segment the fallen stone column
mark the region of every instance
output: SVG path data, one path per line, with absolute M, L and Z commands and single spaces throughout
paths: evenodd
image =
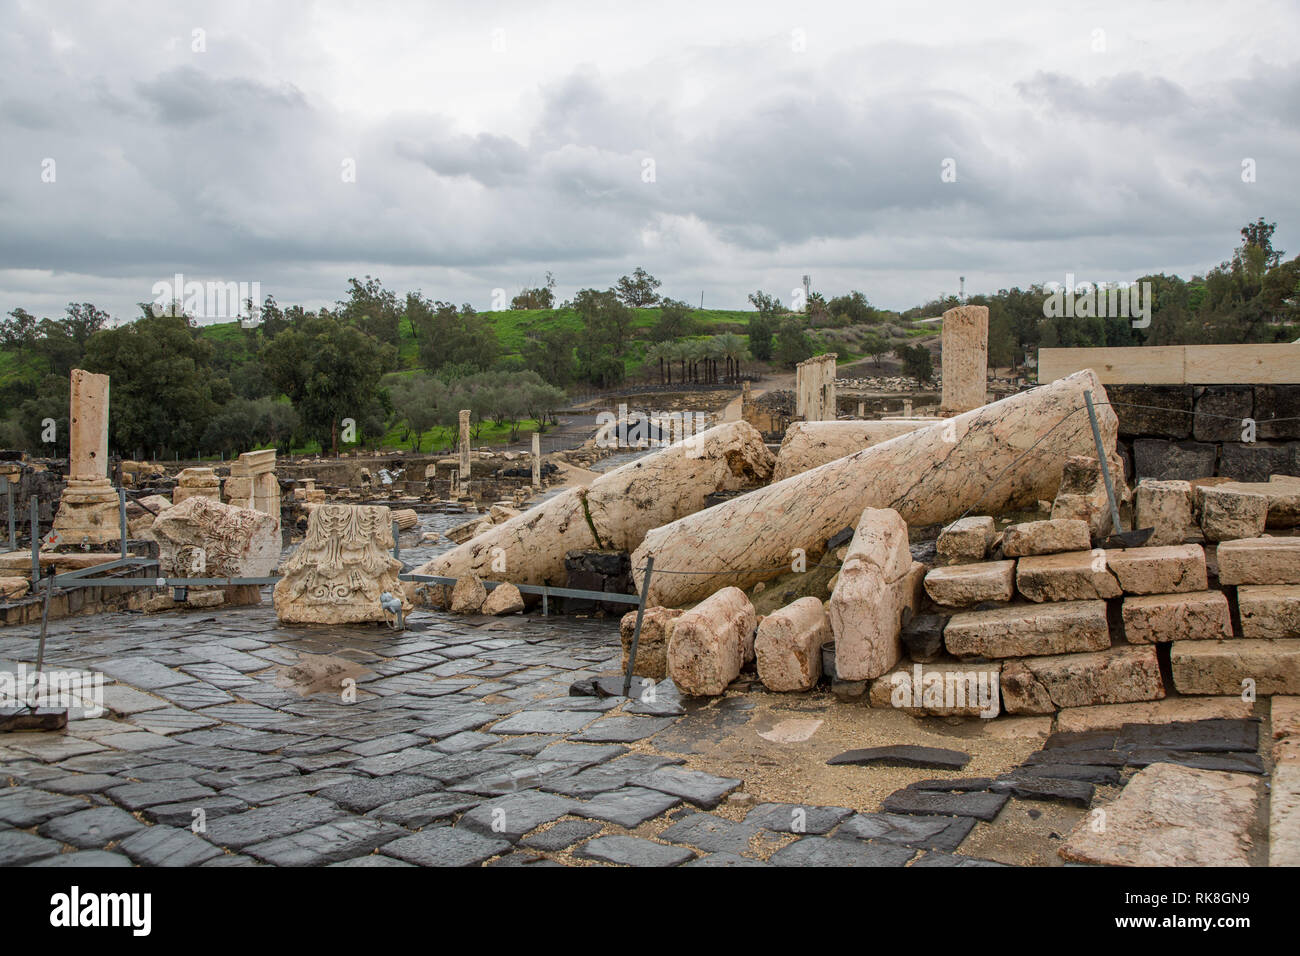
M 836 676 L 842 680 L 865 680 L 881 676 L 897 664 L 902 654 L 900 631 L 903 609 L 907 604 L 912 565 L 906 524 L 895 511 L 867 508 L 861 515 L 829 603 L 829 617 L 836 644 Z
M 833 637 L 822 602 L 817 597 L 804 597 L 765 617 L 758 627 L 755 642 L 756 663 L 760 680 L 771 691 L 805 691 L 815 686 L 821 674 L 821 645 Z
M 743 421 L 719 425 L 598 477 L 587 487 L 570 489 L 438 556 L 417 569 L 417 573 L 458 578 L 473 572 L 484 578 L 519 583 L 562 585 L 566 579 L 565 554 L 577 550 L 632 551 L 649 531 L 704 508 L 707 495 L 720 491 L 737 490 L 767 480 L 774 462 L 758 431 Z
M 1092 389 L 1104 445 L 1113 450 L 1118 423 L 1095 373 L 1085 370 L 1047 385 L 895 438 L 650 531 L 633 555 L 633 574 L 639 588 L 646 558 L 653 554 L 657 567 L 650 588 L 650 602 L 673 607 L 698 600 L 729 584 L 745 588 L 783 573 L 790 566 L 792 549 L 802 549 L 810 556 L 823 552 L 827 538 L 855 523 L 865 507 L 895 509 L 910 524 L 924 525 L 950 522 L 972 507 L 985 514 L 1052 499 L 1060 482 L 1065 458 L 1094 448 L 1082 392 Z M 659 570 L 697 573 L 660 575 Z
M 936 419 L 896 419 L 875 421 L 822 421 L 793 423 L 787 430 L 776 458 L 773 480 L 779 481 L 878 444 L 884 441 L 935 423 Z
M 696 696 L 719 696 L 738 675 L 747 658 L 751 656 L 756 622 L 755 611 L 747 596 L 737 588 L 724 588 L 696 607 L 684 613 L 672 623 L 667 652 L 667 670 L 677 687 L 685 694 Z

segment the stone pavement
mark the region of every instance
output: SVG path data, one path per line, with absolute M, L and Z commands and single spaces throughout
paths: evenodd
M 711 739 L 749 718 L 745 695 L 681 707 L 671 682 L 660 683 L 653 702 L 570 695 L 570 687 L 617 671 L 620 655 L 617 621 L 552 617 L 468 618 L 420 612 L 402 634 L 380 627 L 283 627 L 268 603 L 260 607 L 158 615 L 120 613 L 68 619 L 51 625 L 46 669 L 103 672 L 105 713 L 74 713 L 67 734 L 25 733 L 0 736 L 0 865 L 344 865 L 349 866 L 552 865 L 717 866 L 808 865 L 960 866 L 997 864 L 955 852 L 980 821 L 992 821 L 1011 797 L 1088 805 L 1093 784 L 1114 784 L 1115 765 L 1138 762 L 1135 755 L 1098 755 L 1116 740 L 1039 755 L 1007 780 L 920 780 L 886 799 L 881 812 L 753 800 L 740 781 L 684 767 L 693 740 Z M 1253 728 L 1238 722 L 1214 734 L 1244 739 L 1223 746 L 1157 734 L 1130 742 L 1144 754 L 1196 749 L 1196 767 L 1251 760 Z M 307 691 L 321 687 L 321 664 L 344 662 L 357 683 L 349 700 L 335 688 L 302 696 L 287 678 L 306 670 Z M 0 672 L 34 657 L 36 628 L 0 632 Z

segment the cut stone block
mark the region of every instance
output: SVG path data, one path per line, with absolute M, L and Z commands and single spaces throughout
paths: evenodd
M 900 638 L 906 649 L 908 657 L 914 662 L 927 662 L 932 660 L 942 652 L 943 648 L 942 634 L 948 618 L 935 614 L 914 616 L 901 630 Z
M 1253 585 L 1300 584 L 1300 538 L 1269 538 L 1227 540 L 1217 546 L 1219 583 L 1227 585 Z
M 1132 866 L 1249 866 L 1250 831 L 1257 809 L 1257 786 L 1251 778 L 1240 774 L 1195 769 L 1157 762 L 1135 774 L 1114 802 L 1104 806 L 1106 826 L 1098 828 L 1091 816 L 1084 816 L 1070 833 L 1058 852 L 1063 859 L 1090 864 Z
M 821 599 L 809 596 L 798 600 L 765 617 L 758 626 L 755 642 L 755 651 L 759 678 L 768 689 L 774 691 L 801 691 L 811 689 L 821 676 L 821 646 L 833 636 Z
M 1102 650 L 1110 646 L 1105 603 L 1101 601 L 1071 601 L 1044 605 L 1025 605 L 956 614 L 951 618 L 944 632 L 944 640 L 949 653 L 959 657 L 973 656 L 995 658 L 1049 655 Z
M 1087 550 L 1090 546 L 1090 530 L 1087 521 L 1064 518 L 1014 524 L 1005 529 L 1002 546 L 1005 557 L 1016 557 L 1054 554 L 1064 552 Z
M 1295 755 L 1299 752 L 1293 749 L 1287 751 L 1287 756 L 1277 761 L 1271 781 L 1270 800 L 1269 848 L 1269 866 L 1300 867 L 1300 759 Z
M 872 707 L 898 709 L 915 716 L 996 717 L 1000 712 L 1000 663 L 966 664 L 952 660 L 941 663 L 903 665 L 872 682 L 869 691 L 869 702 Z
M 1243 637 L 1257 639 L 1279 639 L 1300 638 L 1300 585 L 1258 585 L 1238 587 L 1237 594 Z
M 1266 523 L 1267 528 L 1290 528 L 1300 525 L 1300 479 L 1283 476 L 1272 476 L 1269 481 L 1249 482 L 1229 481 L 1214 486 L 1225 491 L 1261 495 L 1268 500 Z
M 457 580 L 452 592 L 450 607 L 451 613 L 464 614 L 476 614 L 480 612 L 487 597 L 487 590 L 476 574 L 467 574 Z
M 668 642 L 667 659 L 668 674 L 683 693 L 695 696 L 719 696 L 739 674 L 752 642 L 756 624 L 755 611 L 744 591 L 727 586 L 676 619 Z
M 1160 643 L 1182 640 L 1228 639 L 1233 636 L 1229 605 L 1226 595 L 1220 591 L 1204 591 L 1164 595 L 1141 595 L 1125 597 L 1122 607 L 1122 617 L 1126 639 L 1133 644 Z
M 1208 541 L 1217 541 L 1256 538 L 1264 532 L 1268 511 L 1269 499 L 1263 495 L 1231 490 L 1228 485 L 1202 488 L 1201 524 L 1202 532 Z
M 925 575 L 924 584 L 926 592 L 938 604 L 957 607 L 970 606 L 987 601 L 1005 602 L 1010 600 L 1014 593 L 1015 560 L 972 563 L 933 568 Z
M 645 608 L 642 620 L 642 627 L 637 644 L 637 659 L 633 671 L 634 675 L 659 680 L 667 677 L 667 648 L 673 622 L 684 612 L 679 609 L 656 607 Z M 623 655 L 620 671 L 626 674 L 637 615 L 635 610 L 624 615 L 620 621 L 620 635 Z
M 971 516 L 957 520 L 942 530 L 937 539 L 936 548 L 938 555 L 950 562 L 955 563 L 974 561 L 983 561 L 993 541 L 995 534 L 994 519 L 990 516 Z
M 1047 714 L 1065 708 L 1161 699 L 1166 695 L 1154 646 L 1139 647 L 1118 647 L 1103 652 L 1023 659 L 1004 663 L 1001 680 L 1004 710 L 1014 714 Z
M 1137 479 L 1176 480 L 1190 481 L 1214 475 L 1218 449 L 1215 444 L 1188 441 L 1174 442 L 1157 439 L 1138 439 L 1133 442 L 1134 471 Z
M 1085 521 L 1093 538 L 1105 537 L 1112 529 L 1112 519 L 1105 483 L 1094 449 L 1089 454 L 1072 456 L 1064 463 L 1062 480 L 1049 514 L 1052 519 L 1072 519 Z M 1112 451 L 1107 459 L 1116 500 L 1121 506 L 1130 499 L 1130 492 L 1124 480 L 1124 466 L 1119 456 Z
M 1122 592 L 1119 583 L 1107 568 L 1107 552 L 1102 549 L 1026 557 L 1019 560 L 1016 571 L 1016 587 L 1024 597 L 1036 602 L 1053 602 L 1083 600 L 1106 599 L 1119 596 Z
M 1146 542 L 1148 546 L 1178 545 L 1184 543 L 1192 524 L 1192 493 L 1190 484 L 1185 481 L 1162 481 L 1146 479 L 1138 484 L 1135 497 L 1136 527 L 1154 529 L 1152 535 Z
M 1252 686 L 1257 695 L 1300 694 L 1300 640 L 1275 640 L 1241 639 L 1225 642 L 1175 642 L 1171 648 L 1171 664 L 1174 686 L 1181 694 L 1242 695 L 1244 689 Z
M 1207 576 L 1204 551 L 1200 545 L 1187 545 L 1123 549 L 1110 549 L 1106 551 L 1106 565 L 1115 576 L 1124 592 L 1128 594 L 1164 594 L 1206 590 Z
M 1210 385 L 1196 388 L 1193 421 L 1193 436 L 1197 441 L 1212 442 L 1235 442 L 1241 440 L 1246 418 L 1254 418 L 1254 389 L 1249 385 Z
M 524 610 L 524 602 L 521 593 L 517 587 L 510 583 L 501 583 L 488 593 L 481 606 L 480 612 L 486 615 L 499 616 L 518 613 Z

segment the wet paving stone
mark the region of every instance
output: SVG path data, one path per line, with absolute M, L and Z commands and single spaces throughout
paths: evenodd
M 479 805 L 482 800 L 470 794 L 429 792 L 387 803 L 370 811 L 369 815 L 377 819 L 397 824 L 412 829 L 426 827 L 432 824 L 450 822 L 454 817 Z
M 570 739 L 577 741 L 627 743 L 643 740 L 671 726 L 675 721 L 671 718 L 660 718 L 633 716 L 611 716 L 601 718 L 580 733 L 573 735 Z
M 318 866 L 364 855 L 408 833 L 404 828 L 371 818 L 348 817 L 246 848 L 248 855 L 277 866 Z
M 271 806 L 218 817 L 207 822 L 203 836 L 215 845 L 237 850 L 336 820 L 344 816 L 343 811 L 328 801 L 316 797 L 284 802 Z
M 834 836 L 896 844 L 910 847 L 954 851 L 975 826 L 976 821 L 969 817 L 951 817 L 882 813 L 858 813 L 849 818 L 835 831 Z
M 1259 754 L 1251 753 L 1202 753 L 1157 749 L 1139 749 L 1128 752 L 1127 767 L 1142 768 L 1154 763 L 1171 763 L 1198 769 L 1262 775 L 1265 771 L 1263 761 Z
M 151 807 L 144 811 L 143 815 L 152 822 L 180 828 L 189 828 L 197 818 L 194 811 L 201 810 L 204 819 L 210 821 L 220 817 L 246 810 L 249 806 L 246 802 L 233 797 L 223 795 L 189 802 L 170 803 Z
M 81 850 L 50 856 L 25 865 L 33 867 L 103 868 L 130 867 L 134 865 L 131 859 L 123 854 L 95 849 L 90 850 Z
M 83 849 L 102 848 L 112 841 L 122 839 L 144 828 L 143 824 L 132 815 L 116 807 L 95 807 L 53 818 L 41 826 L 38 831 L 42 836 Z
M 1148 750 L 1191 751 L 1205 753 L 1243 752 L 1252 753 L 1257 752 L 1259 741 L 1259 721 L 1250 719 L 1210 719 L 1201 721 L 1160 724 L 1125 724 L 1117 736 L 1116 747 L 1121 750 Z
M 411 767 L 412 772 L 435 779 L 446 786 L 508 766 L 518 763 L 520 758 L 516 755 L 483 751 L 446 755 L 431 751 L 434 759 Z
M 962 770 L 970 760 L 970 755 L 950 749 L 907 745 L 886 746 L 846 751 L 826 761 L 828 766 L 851 765 L 868 766 L 872 765 L 932 769 Z
M 382 853 L 416 865 L 436 867 L 445 866 L 474 866 L 511 849 L 511 841 L 456 827 L 436 827 L 392 841 L 384 846 Z
M 576 805 L 571 812 L 579 816 L 607 821 L 630 829 L 658 816 L 679 804 L 681 799 L 673 795 L 642 787 L 629 786 L 595 795 L 590 800 Z
M 564 741 L 547 748 L 538 754 L 543 759 L 559 761 L 571 764 L 577 769 L 594 766 L 622 756 L 628 752 L 627 748 L 616 744 L 596 745 Z
M 541 825 L 553 822 L 575 810 L 576 801 L 538 791 L 527 791 L 501 797 L 482 803 L 465 814 L 456 825 L 488 837 L 498 837 L 514 843 L 519 841 L 523 835 Z
M 658 790 L 679 797 L 705 809 L 713 809 L 729 794 L 743 785 L 743 780 L 727 778 L 674 766 L 666 766 L 630 780 L 632 784 Z
M 546 829 L 522 839 L 521 845 L 537 850 L 555 852 L 564 850 L 601 832 L 603 828 L 601 824 L 582 820 L 563 820 Z
M 61 847 L 58 841 L 33 835 L 21 830 L 0 830 L 0 866 L 24 866 L 46 857 L 50 857 L 60 853 Z
M 593 720 L 593 715 L 587 712 L 559 711 L 522 711 L 493 725 L 490 729 L 490 733 L 519 735 L 536 733 L 543 734 L 561 733 L 566 734 L 579 731 Z
M 369 855 L 357 857 L 335 863 L 327 864 L 331 867 L 413 867 L 414 865 L 405 861 L 375 853 Z
M 904 789 L 889 795 L 882 803 L 882 807 L 886 812 L 907 814 L 926 814 L 950 816 L 966 816 L 985 821 L 993 820 L 1008 800 L 1009 795 L 987 792 L 951 793 Z
M 1121 782 L 1120 768 L 1104 766 L 1081 766 L 1066 764 L 1050 764 L 1022 766 L 1014 771 L 1013 775 L 1018 778 L 1046 778 L 1067 781 L 1075 781 L 1085 785 L 1116 786 Z M 999 789 L 995 786 L 990 789 Z
M 467 731 L 442 739 L 433 745 L 433 749 L 446 753 L 458 753 L 479 750 L 500 742 L 500 738 L 493 735 L 481 733 L 474 731 Z
M 947 868 L 964 867 L 1000 867 L 1005 865 L 994 861 L 944 852 L 930 851 L 921 855 L 912 863 L 910 867 L 943 867 Z
M 88 807 L 88 802 L 80 797 L 63 795 L 26 787 L 0 788 L 0 822 L 16 828 L 28 828 L 42 823 L 56 816 L 77 812 Z
M 394 774 L 376 778 L 356 778 L 319 791 L 318 796 L 347 810 L 357 813 L 366 813 L 383 805 L 409 797 L 440 790 L 441 785 L 431 778 L 410 774 Z
M 313 792 L 356 779 L 355 775 L 326 771 L 318 773 L 307 774 L 238 786 L 230 788 L 222 793 L 255 805 L 298 794 Z
M 1043 766 L 1063 764 L 1114 767 L 1123 767 L 1127 760 L 1127 754 L 1122 751 L 1073 748 L 1054 748 L 1056 749 L 1038 751 L 1029 755 L 1023 763 L 1027 766 Z
M 163 825 L 155 825 L 143 829 L 122 840 L 118 848 L 138 864 L 148 866 L 184 867 L 197 865 L 222 854 L 222 850 L 187 830 Z
M 1094 785 L 1083 781 L 1045 777 L 1024 776 L 1012 774 L 998 779 L 993 786 L 994 792 L 1008 793 L 1019 799 L 1028 800 L 1053 802 L 1085 808 L 1091 806 L 1095 791 Z
M 68 795 L 95 793 L 101 793 L 114 786 L 121 785 L 124 781 L 119 777 L 107 774 L 64 774 L 41 782 L 42 788 L 50 792 Z
M 858 867 L 902 867 L 917 853 L 915 849 L 908 847 L 825 836 L 808 836 L 797 840 L 773 854 L 769 861 L 773 865 L 779 866 Z
M 733 853 L 723 852 L 716 852 L 707 854 L 684 864 L 687 867 L 767 867 L 771 864 L 755 858 L 739 856 Z
M 680 865 L 694 858 L 695 852 L 686 848 L 669 846 L 640 838 L 620 835 L 610 835 L 596 838 L 583 845 L 574 854 L 579 857 L 620 865 L 638 867 L 664 867 Z
M 440 760 L 444 755 L 428 747 L 416 747 L 394 753 L 378 755 L 349 762 L 347 767 L 358 772 L 376 776 L 384 776 L 406 772 L 415 772 Z
M 798 833 L 810 835 L 819 835 L 827 833 L 844 820 L 854 814 L 853 809 L 842 807 L 810 806 L 798 804 L 778 803 L 768 803 L 755 806 L 745 817 L 745 822 L 759 828 L 785 833 Z
M 743 854 L 749 850 L 751 839 L 760 834 L 762 829 L 747 822 L 740 823 L 705 813 L 694 813 L 683 817 L 658 835 L 660 839 L 667 842 L 683 844 L 708 852 L 725 852 Z

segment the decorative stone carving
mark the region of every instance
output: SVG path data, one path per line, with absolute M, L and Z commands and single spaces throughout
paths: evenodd
M 151 534 L 159 546 L 159 570 L 165 576 L 212 577 L 265 577 L 273 572 L 280 555 L 280 538 L 273 518 L 252 509 L 240 508 L 201 496 L 194 496 L 160 513 L 152 523 Z
M 304 543 L 281 565 L 282 578 L 275 588 L 274 600 L 279 621 L 286 623 L 346 623 L 381 622 L 388 619 L 379 602 L 384 591 L 401 600 L 404 612 L 411 609 L 398 575 L 402 564 L 391 555 L 393 544 L 391 511 L 385 506 L 352 506 L 328 503 L 319 505 L 311 511 Z

